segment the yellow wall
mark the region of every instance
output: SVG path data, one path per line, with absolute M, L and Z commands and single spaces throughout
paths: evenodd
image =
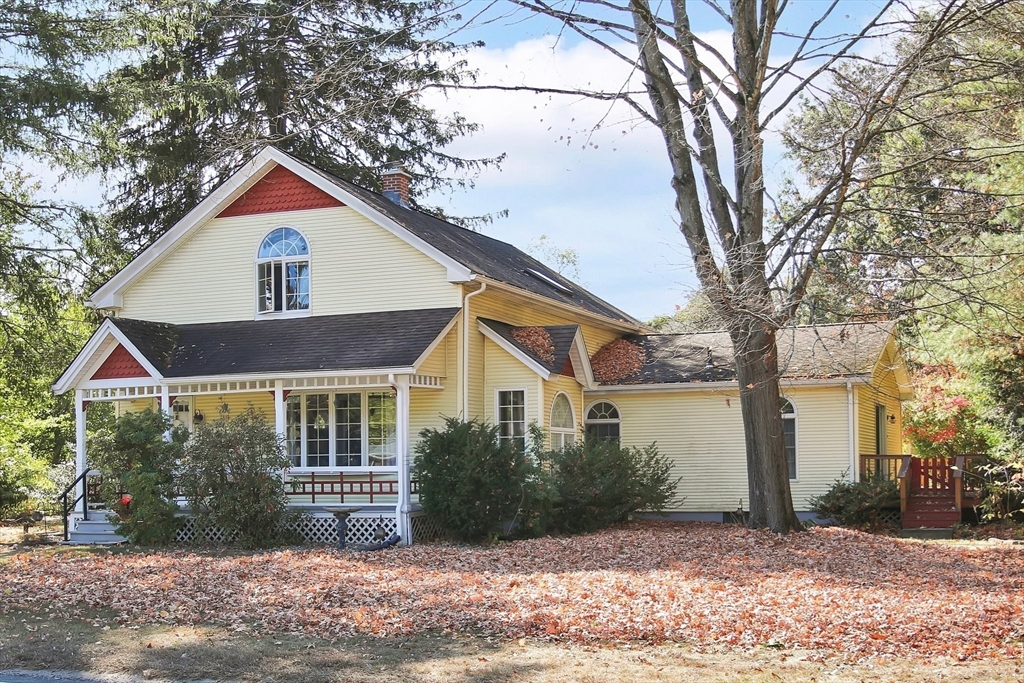
M 624 445 L 641 447 L 656 442 L 660 453 L 673 461 L 672 477 L 682 477 L 677 492 L 678 499 L 669 509 L 682 512 L 729 512 L 735 510 L 742 499 L 744 509 L 749 509 L 744 436 L 738 392 L 709 390 L 671 393 L 649 392 L 599 394 L 588 392 L 587 406 L 598 400 L 609 400 L 619 407 L 621 420 L 621 440 Z M 791 389 L 785 393 L 797 409 L 797 458 L 798 480 L 791 482 L 794 505 L 797 510 L 807 510 L 807 497 L 821 494 L 849 469 L 848 406 L 845 387 Z
M 518 298 L 509 293 L 492 290 L 487 290 L 470 299 L 470 323 L 468 327 L 470 347 L 469 398 L 469 415 L 488 417 L 493 411 L 493 397 L 485 389 L 493 384 L 487 376 L 491 371 L 488 361 L 487 374 L 484 369 L 486 354 L 484 350 L 484 338 L 477 325 L 477 318 L 482 317 L 496 320 L 517 326 L 580 324 L 589 355 L 592 355 L 605 344 L 622 335 L 621 331 L 588 322 L 581 323 L 578 317 L 554 307 Z M 535 381 L 540 378 L 516 361 L 524 372 L 531 372 Z
M 311 314 L 322 315 L 459 306 L 460 288 L 446 281 L 446 268 L 349 208 L 343 207 L 212 219 L 125 292 L 121 317 L 176 323 L 193 323 L 253 319 L 255 315 L 255 257 L 261 241 L 272 228 L 288 226 L 301 230 L 309 242 L 311 253 Z
M 485 339 L 483 345 L 483 355 L 487 370 L 483 388 L 483 417 L 489 424 L 497 424 L 496 407 L 496 392 L 500 389 L 526 389 L 526 424 L 535 423 L 542 426 L 546 421 L 541 414 L 540 405 L 542 394 L 541 385 L 543 381 L 538 375 L 489 339 Z
M 880 361 L 873 374 L 870 386 L 861 386 L 857 388 L 858 454 L 873 454 L 877 452 L 876 439 L 876 431 L 875 406 L 879 404 L 886 405 L 886 414 L 895 416 L 895 424 L 886 424 L 886 453 L 892 455 L 897 455 L 903 452 L 902 441 L 902 417 L 897 376 L 894 370 L 900 359 L 893 342 L 889 342 Z
M 145 398 L 142 399 L 115 401 L 115 416 L 118 417 L 128 413 L 140 412 L 148 408 L 154 410 L 158 410 L 158 403 L 156 398 Z
M 445 377 L 443 390 L 413 387 L 410 392 L 410 444 L 413 451 L 419 440 L 418 435 L 423 428 L 442 428 L 444 418 L 457 416 L 458 412 L 457 404 L 459 387 L 458 382 L 457 349 L 458 333 L 452 330 L 419 370 L 423 374 L 430 374 Z

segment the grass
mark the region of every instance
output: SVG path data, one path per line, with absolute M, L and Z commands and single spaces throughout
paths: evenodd
M 215 627 L 144 626 L 130 629 L 113 625 L 112 614 L 96 611 L 87 619 L 46 620 L 31 612 L 10 612 L 0 622 L 0 670 L 16 668 L 86 671 L 92 673 L 135 675 L 145 679 L 293 682 L 302 683 L 440 681 L 455 683 L 491 683 L 517 681 L 536 683 L 577 682 L 648 681 L 755 683 L 785 681 L 795 683 L 820 681 L 880 683 L 894 681 L 1020 681 L 1023 673 L 1020 663 L 882 660 L 855 665 L 813 661 L 812 653 L 769 651 L 706 653 L 680 645 L 599 647 L 562 645 L 533 640 L 502 641 L 488 638 L 437 633 L 405 638 L 351 638 L 333 641 L 232 631 Z

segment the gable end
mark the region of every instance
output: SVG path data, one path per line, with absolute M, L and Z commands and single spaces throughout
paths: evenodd
M 299 176 L 284 166 L 278 165 L 261 178 L 258 182 L 217 215 L 221 218 L 227 217 L 345 206 L 342 202 Z
M 150 374 L 123 345 L 118 344 L 92 376 L 92 380 L 150 377 Z

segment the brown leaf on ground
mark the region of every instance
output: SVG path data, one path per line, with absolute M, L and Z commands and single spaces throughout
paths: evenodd
M 946 655 L 960 659 L 1011 658 L 1024 656 L 1024 550 L 1012 544 L 935 544 L 873 536 L 843 529 L 821 529 L 785 536 L 725 525 L 644 523 L 583 536 L 512 542 L 486 548 L 431 544 L 372 553 L 305 548 L 242 555 L 182 550 L 130 553 L 102 552 L 76 558 L 60 553 L 26 553 L 9 558 L 0 574 L 0 613 L 12 609 L 48 610 L 75 616 L 97 609 L 113 609 L 120 624 L 218 624 L 230 629 L 301 634 L 329 638 L 363 634 L 387 635 L 449 632 L 582 643 L 639 641 L 688 643 L 699 649 L 804 648 L 826 656 L 855 660 L 875 656 L 923 658 Z

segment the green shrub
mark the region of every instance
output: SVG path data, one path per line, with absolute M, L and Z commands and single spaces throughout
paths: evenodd
M 660 455 L 655 444 L 643 448 L 621 447 L 617 441 L 589 438 L 541 455 L 551 492 L 549 508 L 538 524 L 546 530 L 559 533 L 575 533 L 596 530 L 624 520 L 632 513 L 641 511 L 662 512 L 675 493 L 679 480 L 671 478 L 671 461 Z
M 878 526 L 881 512 L 886 509 L 899 508 L 900 502 L 899 489 L 896 481 L 877 478 L 854 483 L 844 480 L 837 480 L 827 492 L 823 495 L 809 499 L 810 509 L 821 519 L 831 519 L 844 526 L 873 528 Z
M 199 426 L 185 446 L 179 469 L 180 487 L 194 516 L 198 539 L 202 540 L 210 528 L 221 528 L 228 538 L 247 548 L 263 548 L 298 542 L 297 533 L 293 531 L 298 515 L 288 509 L 288 497 L 280 472 L 292 464 L 286 455 L 282 439 L 262 414 L 251 408 L 234 418 L 226 415 L 212 424 Z
M 126 414 L 116 420 L 112 429 L 101 430 L 94 438 L 90 447 L 90 466 L 102 472 L 101 496 L 108 509 L 118 513 L 117 532 L 133 543 L 144 545 L 164 545 L 173 541 L 180 525 L 176 514 L 174 469 L 181 452 L 181 443 L 187 435 L 179 431 L 169 441 L 164 437 L 173 423 L 164 413 L 147 409 L 140 412 Z
M 529 514 L 538 491 L 538 470 L 531 458 L 515 449 L 509 441 L 499 442 L 498 428 L 475 420 L 465 421 L 448 417 L 442 430 L 428 428 L 420 432 L 420 441 L 416 448 L 415 474 L 419 480 L 419 498 L 425 512 L 432 517 L 455 539 L 465 541 L 478 541 L 498 532 L 504 523 L 510 527 L 529 527 Z
M 980 517 L 984 522 L 1020 522 L 1024 517 L 1024 459 L 1016 458 L 1009 458 L 1001 462 L 997 461 L 983 463 L 971 468 L 976 471 L 966 472 L 964 476 L 973 479 L 975 484 L 980 478 L 981 490 Z

